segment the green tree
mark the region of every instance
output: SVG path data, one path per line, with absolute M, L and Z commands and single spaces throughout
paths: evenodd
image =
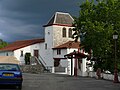
M 0 40 L 0 48 L 2 48 L 8 45 L 9 44 L 1 39 Z
M 30 61 L 31 53 L 25 53 L 25 64 L 28 65 L 30 64 Z
M 120 36 L 120 0 L 90 0 L 92 1 L 86 0 L 85 2 L 80 5 L 80 8 L 79 17 L 75 17 L 75 20 L 73 25 L 76 27 L 73 29 L 75 32 L 73 35 L 73 39 L 74 37 L 76 42 L 80 36 L 81 44 L 82 45 L 83 45 L 86 51 L 89 52 L 91 48 L 93 51 L 93 56 L 97 58 L 97 61 L 101 61 L 99 63 L 95 64 L 96 66 L 101 68 L 105 70 L 109 70 L 112 72 L 113 72 L 114 66 L 114 42 L 112 37 L 114 32 L 117 31 L 119 36 Z M 118 44 L 117 49 L 117 60 L 119 63 L 120 59 L 120 37 L 117 41 Z M 103 64 L 100 64 L 101 63 Z

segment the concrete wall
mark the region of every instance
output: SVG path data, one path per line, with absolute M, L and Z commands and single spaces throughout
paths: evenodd
M 107 80 L 114 80 L 114 75 L 112 74 L 101 73 L 101 78 Z M 90 72 L 89 75 L 89 77 L 92 77 L 97 78 L 96 72 Z M 120 80 L 120 76 L 118 76 L 119 82 Z

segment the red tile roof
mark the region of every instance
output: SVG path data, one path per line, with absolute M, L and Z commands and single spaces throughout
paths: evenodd
M 70 53 L 65 55 L 64 56 L 68 58 L 85 58 L 89 55 L 86 55 L 83 53 L 76 51 L 74 53 L 74 51 Z M 75 57 L 72 56 L 75 55 Z
M 22 40 L 16 41 L 11 44 L 9 44 L 9 45 L 5 47 L 0 49 L 0 51 L 13 51 L 27 46 L 38 43 L 44 42 L 44 39 L 34 39 L 30 40 Z
M 80 48 L 80 42 L 70 41 L 68 41 L 68 42 L 54 48 L 52 49 L 60 49 L 73 48 Z

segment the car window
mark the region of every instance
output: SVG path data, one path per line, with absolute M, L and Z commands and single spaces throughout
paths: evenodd
M 7 64 L 9 65 L 5 64 L 7 65 L 0 65 L 0 70 L 4 70 L 13 71 L 18 71 L 19 69 L 20 68 L 16 65 L 11 65 Z

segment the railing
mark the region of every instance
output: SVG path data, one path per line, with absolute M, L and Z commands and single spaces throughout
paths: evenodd
M 39 56 L 40 58 L 35 57 L 37 56 L 32 56 L 31 58 L 32 60 L 31 61 L 36 61 L 37 59 L 38 64 L 41 64 L 45 71 L 49 71 L 47 67 L 46 68 L 46 63 L 45 62 L 39 54 Z M 33 60 L 33 59 L 34 59 L 35 60 Z M 35 62 L 33 62 L 33 63 L 34 63 Z
M 44 62 L 44 66 L 46 66 L 46 64 L 42 57 L 39 55 L 38 55 L 40 59 L 39 59 L 43 64 Z

